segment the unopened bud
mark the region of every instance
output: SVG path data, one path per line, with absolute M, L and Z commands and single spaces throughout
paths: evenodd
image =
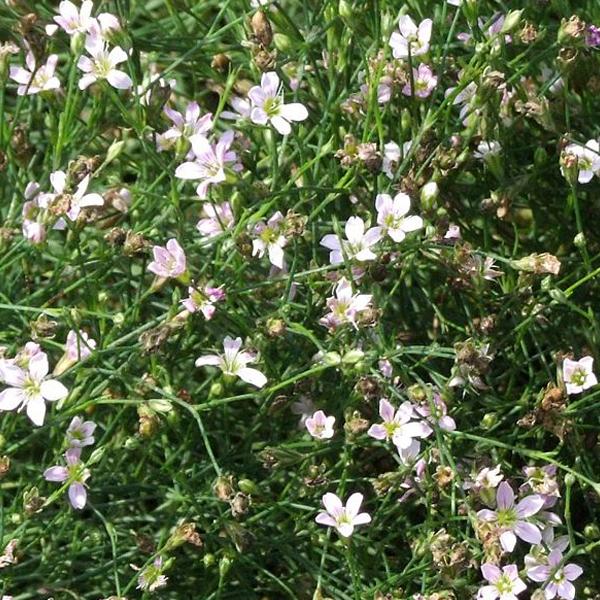
M 258 10 L 253 16 L 251 20 L 251 26 L 254 35 L 260 44 L 265 48 L 269 47 L 273 39 L 273 32 L 269 21 L 265 14 L 262 10 Z

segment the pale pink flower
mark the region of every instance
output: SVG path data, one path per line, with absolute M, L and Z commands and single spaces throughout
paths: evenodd
M 81 56 L 78 61 L 77 66 L 84 73 L 79 82 L 79 89 L 84 90 L 93 83 L 100 80 L 105 80 L 113 87 L 117 89 L 128 89 L 132 87 L 133 83 L 130 77 L 124 71 L 117 69 L 117 65 L 126 61 L 128 57 L 124 50 L 120 47 L 116 46 L 109 51 L 105 42 L 98 34 L 87 36 L 85 48 L 92 58 L 85 56 Z
M 545 583 L 544 591 L 546 600 L 550 600 L 556 597 L 566 600 L 574 600 L 575 596 L 575 587 L 571 582 L 580 577 L 584 570 L 578 565 L 571 563 L 562 566 L 563 556 L 560 550 L 556 549 L 551 551 L 548 557 L 548 564 L 536 566 L 527 569 L 527 576 L 534 581 L 541 583 Z
M 18 540 L 16 539 L 11 539 L 7 544 L 4 549 L 0 557 L 0 569 L 5 568 L 13 564 L 17 564 L 18 560 L 15 552 L 17 548 Z
M 496 497 L 497 507 L 496 512 L 485 508 L 477 513 L 479 519 L 487 522 L 494 523 L 500 531 L 500 542 L 503 549 L 507 552 L 513 552 L 518 537 L 531 544 L 538 544 L 543 540 L 538 526 L 526 520 L 540 511 L 544 504 L 544 499 L 537 495 L 529 495 L 515 505 L 515 496 L 511 486 L 504 480 L 498 487 Z
M 90 471 L 85 467 L 80 458 L 81 452 L 81 448 L 72 447 L 66 451 L 64 455 L 67 466 L 56 465 L 45 470 L 43 476 L 47 481 L 59 483 L 69 482 L 68 493 L 69 500 L 73 508 L 80 510 L 85 507 L 87 500 L 87 492 L 85 483 L 90 476 Z
M 160 277 L 167 278 L 177 278 L 183 275 L 186 271 L 186 256 L 183 249 L 175 238 L 171 238 L 166 242 L 166 247 L 158 246 L 153 246 L 153 254 L 154 260 L 148 264 L 148 270 Z
M 19 96 L 28 95 L 33 95 L 45 91 L 60 89 L 60 80 L 55 76 L 55 72 L 58 60 L 58 55 L 54 54 L 48 56 L 46 63 L 37 68 L 35 58 L 31 50 L 27 51 L 25 60 L 27 69 L 15 66 L 11 66 L 9 72 L 10 78 L 18 83 L 17 93 Z
M 262 75 L 260 86 L 254 86 L 249 90 L 248 95 L 252 103 L 250 118 L 255 124 L 266 125 L 269 121 L 280 134 L 285 135 L 291 133 L 291 122 L 303 121 L 308 118 L 308 112 L 305 106 L 300 103 L 283 104 L 283 92 L 279 77 L 275 72 L 267 72 Z
M 473 481 L 468 481 L 463 485 L 464 489 L 471 489 L 478 493 L 487 492 L 496 488 L 504 478 L 504 476 L 501 472 L 501 468 L 499 464 L 495 468 L 486 467 L 480 470 L 476 475 Z
M 234 171 L 239 171 L 243 168 L 237 161 L 237 154 L 230 150 L 234 137 L 234 131 L 226 131 L 216 144 L 211 144 L 207 138 L 199 133 L 189 138 L 194 156 L 194 160 L 186 162 L 178 166 L 175 172 L 176 177 L 186 180 L 202 180 L 196 189 L 198 196 L 202 199 L 206 198 L 209 186 L 221 183 L 226 180 L 226 170 L 228 166 Z
M 287 244 L 287 240 L 283 233 L 283 226 L 285 222 L 283 214 L 278 210 L 271 216 L 267 222 L 259 221 L 254 227 L 254 233 L 257 237 L 252 242 L 253 247 L 252 252 L 253 256 L 263 257 L 266 252 L 272 265 L 280 269 L 284 269 L 284 254 L 283 249 Z
M 382 375 L 386 378 L 391 379 L 393 374 L 393 367 L 391 362 L 387 359 L 380 359 L 378 362 L 378 368 Z
M 104 200 L 100 194 L 94 193 L 86 194 L 90 181 L 92 175 L 87 174 L 78 185 L 74 193 L 69 195 L 70 205 L 67 215 L 71 221 L 75 221 L 83 208 L 94 206 L 103 206 Z M 55 193 L 41 194 L 41 203 L 46 206 L 56 197 L 65 193 L 66 188 L 67 176 L 65 172 L 59 170 L 50 174 L 50 181 Z M 60 224 L 58 228 L 64 228 Z
M 432 30 L 432 19 L 425 19 L 417 26 L 410 16 L 404 15 L 399 18 L 399 31 L 392 32 L 389 43 L 392 48 L 394 58 L 401 59 L 407 59 L 409 56 L 414 57 L 422 55 L 428 52 L 429 48 Z
M 212 319 L 216 310 L 215 303 L 219 302 L 225 299 L 225 291 L 220 287 L 218 288 L 207 286 L 201 289 L 191 286 L 188 289 L 189 296 L 181 301 L 186 310 L 192 313 L 200 311 L 206 320 Z
M 554 538 L 554 528 L 550 526 L 545 529 L 542 534 L 543 539 L 543 543 L 531 546 L 529 552 L 524 559 L 524 565 L 527 570 L 532 569 L 536 567 L 548 565 L 548 555 L 553 551 L 565 552 L 569 546 L 569 539 L 568 534 Z
M 405 85 L 402 90 L 402 93 L 407 96 L 414 96 L 421 98 L 428 98 L 437 85 L 438 79 L 428 65 L 421 63 L 417 69 L 413 68 L 413 76 L 415 92 L 414 95 L 412 88 L 410 79 Z
M 545 500 L 544 508 L 549 508 L 555 505 L 557 500 L 561 496 L 557 476 L 557 469 L 556 465 L 549 464 L 541 467 L 535 466 L 524 467 L 523 470 L 526 480 L 520 488 L 520 491 L 529 490 L 541 496 Z
M 360 294 L 354 294 L 350 283 L 346 278 L 342 277 L 338 282 L 335 288 L 334 295 L 327 299 L 327 307 L 330 312 L 324 315 L 319 321 L 320 324 L 332 330 L 346 323 L 350 323 L 357 327 L 356 319 L 360 313 L 369 307 L 372 299 L 372 295 Z
M 212 238 L 220 234 L 229 229 L 232 229 L 235 223 L 235 220 L 231 206 L 229 202 L 226 201 L 219 204 L 215 204 L 205 203 L 202 208 L 202 214 L 205 216 L 197 222 L 196 227 L 200 234 L 208 238 Z
M 184 115 L 168 106 L 164 106 L 164 112 L 174 125 L 157 137 L 157 147 L 158 151 L 172 148 L 180 139 L 189 140 L 193 135 L 200 134 L 205 134 L 213 128 L 212 113 L 207 113 L 201 116 L 200 112 L 200 108 L 197 102 L 192 102 L 187 105 Z
M 69 0 L 62 0 L 59 5 L 59 15 L 54 17 L 53 20 L 68 34 L 72 36 L 78 33 L 84 33 L 88 31 L 93 21 L 91 14 L 93 7 L 93 2 L 90 0 L 84 0 L 79 8 Z
M 427 403 L 420 404 L 415 407 L 415 412 L 426 419 L 429 422 L 437 425 L 442 430 L 450 432 L 456 430 L 456 424 L 453 418 L 447 415 L 447 407 L 445 403 L 442 399 L 439 393 L 435 392 L 431 401 L 431 405 Z
M 379 403 L 379 413 L 384 423 L 372 424 L 367 433 L 370 437 L 380 440 L 391 440 L 399 451 L 411 448 L 413 450 L 418 449 L 415 443 L 417 438 L 425 438 L 432 434 L 433 430 L 426 422 L 415 420 L 416 416 L 414 412 L 412 404 L 408 401 L 401 404 L 396 411 L 393 406 L 387 399 L 382 398 Z
M 492 140 L 490 141 L 481 141 L 478 145 L 476 150 L 474 153 L 474 157 L 478 159 L 483 160 L 489 157 L 497 155 L 502 151 L 502 145 L 497 141 Z
M 327 493 L 321 498 L 327 512 L 320 512 L 315 519 L 318 524 L 334 527 L 342 537 L 350 537 L 353 533 L 356 526 L 367 524 L 371 522 L 371 517 L 367 512 L 359 513 L 363 499 L 363 495 L 359 493 L 355 493 L 350 496 L 345 506 L 337 495 L 332 493 Z
M 306 419 L 305 424 L 307 430 L 312 437 L 320 440 L 333 438 L 334 433 L 333 427 L 336 420 L 334 416 L 327 416 L 322 410 L 318 410 L 313 415 Z
M 154 560 L 152 564 L 141 570 L 133 565 L 131 565 L 134 569 L 139 571 L 137 589 L 148 592 L 153 592 L 167 585 L 168 578 L 163 573 L 163 560 L 161 556 L 157 556 Z
M 373 260 L 376 258 L 376 254 L 370 248 L 378 243 L 382 236 L 382 231 L 381 227 L 374 227 L 365 231 L 365 222 L 359 217 L 351 217 L 346 221 L 345 228 L 346 240 L 341 239 L 337 234 L 327 234 L 321 239 L 320 244 L 331 251 L 329 256 L 331 264 L 338 264 L 343 263 L 345 259 L 350 260 L 355 259 L 361 262 Z
M 261 389 L 267 383 L 267 379 L 261 372 L 256 369 L 247 367 L 248 363 L 256 362 L 258 356 L 247 351 L 241 350 L 242 342 L 241 338 L 234 339 L 228 336 L 223 341 L 224 352 L 222 355 L 218 354 L 205 355 L 198 358 L 195 362 L 195 367 L 208 366 L 217 366 L 226 375 L 238 377 L 244 381 Z
M 235 120 L 249 118 L 252 110 L 252 104 L 250 100 L 236 96 L 230 96 L 229 102 L 235 111 L 223 111 L 219 114 L 221 118 L 229 120 Z
M 0 411 L 11 411 L 16 409 L 20 411 L 25 408 L 28 416 L 35 426 L 43 425 L 46 412 L 45 401 L 55 401 L 64 399 L 68 394 L 67 388 L 57 380 L 47 378 L 49 370 L 48 360 L 45 353 L 41 352 L 31 357 L 26 368 L 21 368 L 15 364 L 11 365 L 4 365 L 3 372 L 3 379 L 9 387 L 0 393 Z
M 418 230 L 423 227 L 423 221 L 421 217 L 413 215 L 411 216 L 406 216 L 410 208 L 410 199 L 408 195 L 400 192 L 393 198 L 387 194 L 377 194 L 375 204 L 377 212 L 377 222 L 381 227 L 381 231 L 396 242 L 400 242 L 404 240 L 406 233 Z
M 78 362 L 84 360 L 90 356 L 92 352 L 96 347 L 96 341 L 89 337 L 87 333 L 83 331 L 70 330 L 67 335 L 65 352 L 57 364 L 53 372 L 54 376 L 58 376 Z
M 85 421 L 79 416 L 75 416 L 70 423 L 66 433 L 68 443 L 70 448 L 80 448 L 93 445 L 95 441 L 93 434 L 97 426 L 95 422 L 91 421 Z
M 492 563 L 486 563 L 481 566 L 482 575 L 490 583 L 479 589 L 477 596 L 478 600 L 517 600 L 517 596 L 527 589 L 526 584 L 519 578 L 517 566 L 513 564 L 505 566 L 501 569 Z
M 459 114 L 463 124 L 466 126 L 471 114 L 478 112 L 472 108 L 472 103 L 478 91 L 478 87 L 476 83 L 472 81 L 467 84 L 453 99 L 452 104 L 460 106 L 460 112 Z M 458 86 L 448 88 L 445 92 L 445 97 L 447 97 L 454 93 Z
M 576 361 L 566 358 L 563 362 L 563 379 L 566 385 L 567 395 L 578 394 L 592 387 L 598 383 L 596 376 L 593 371 L 593 365 L 594 359 L 590 356 L 586 356 Z

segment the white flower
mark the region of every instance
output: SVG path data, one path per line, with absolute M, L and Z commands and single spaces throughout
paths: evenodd
M 56 68 L 58 59 L 58 55 L 54 54 L 50 55 L 45 64 L 37 68 L 35 58 L 32 52 L 28 51 L 26 55 L 26 64 L 27 68 L 12 66 L 10 68 L 10 78 L 20 84 L 17 90 L 17 94 L 21 96 L 26 95 L 33 95 L 43 91 L 60 89 L 60 80 L 54 75 Z
M 411 140 L 403 143 L 402 148 L 394 142 L 391 142 L 384 144 L 384 153 L 382 163 L 382 172 L 386 174 L 391 179 L 393 179 L 395 170 L 398 166 L 403 158 L 407 156 L 412 144 Z
M 392 48 L 394 58 L 401 59 L 422 55 L 428 52 L 431 37 L 432 27 L 432 19 L 425 19 L 417 26 L 410 16 L 402 15 L 399 21 L 399 32 L 393 32 L 388 43 Z
M 96 193 L 86 194 L 87 188 L 90 181 L 91 177 L 88 173 L 78 185 L 75 193 L 69 196 L 70 200 L 70 207 L 67 213 L 66 213 L 70 220 L 75 221 L 79 215 L 82 208 L 93 206 L 103 206 L 104 200 L 102 196 Z M 65 172 L 61 171 L 55 171 L 50 176 L 50 181 L 55 193 L 47 195 L 46 201 L 48 202 L 57 196 L 65 193 L 67 177 Z
M 52 18 L 67 34 L 72 35 L 79 33 L 83 33 L 88 31 L 93 21 L 91 14 L 94 3 L 90 0 L 84 0 L 78 10 L 77 6 L 68 0 L 62 0 L 59 5 L 59 15 Z
M 85 56 L 80 57 L 77 64 L 78 68 L 85 73 L 79 81 L 79 89 L 83 90 L 93 83 L 100 80 L 106 80 L 113 87 L 117 89 L 129 89 L 133 84 L 129 76 L 123 71 L 116 69 L 117 65 L 127 60 L 127 55 L 121 47 L 116 46 L 109 52 L 105 41 L 98 34 L 87 36 L 85 47 L 92 58 Z
M 255 124 L 266 125 L 269 121 L 281 135 L 288 135 L 291 131 L 291 122 L 305 120 L 308 116 L 308 112 L 305 106 L 300 103 L 283 104 L 283 93 L 278 75 L 274 72 L 267 72 L 262 75 L 260 86 L 254 86 L 249 90 L 248 95 L 252 103 L 250 118 Z
M 563 379 L 566 385 L 567 394 L 570 395 L 580 393 L 597 384 L 597 379 L 593 371 L 593 365 L 594 359 L 590 356 L 586 356 L 577 361 L 566 358 L 563 362 Z
M 333 427 L 336 419 L 332 416 L 326 416 L 322 410 L 318 410 L 311 416 L 306 419 L 305 424 L 307 430 L 313 438 L 320 439 L 320 440 L 333 438 L 334 433 Z
M 279 210 L 271 216 L 267 222 L 261 221 L 256 224 L 254 228 L 254 232 L 258 237 L 253 240 L 253 246 L 252 255 L 262 258 L 266 251 L 272 265 L 280 269 L 284 269 L 284 257 L 283 248 L 287 245 L 287 240 L 283 234 L 284 216 Z
M 377 212 L 377 222 L 381 227 L 382 231 L 387 234 L 390 238 L 396 242 L 400 242 L 404 240 L 407 232 L 415 231 L 423 227 L 423 222 L 420 216 L 406 216 L 410 208 L 410 200 L 409 196 L 403 193 L 398 193 L 393 199 L 387 194 L 377 194 L 375 203 Z
M 223 341 L 224 355 L 213 354 L 199 357 L 195 362 L 195 367 L 206 366 L 216 366 L 220 368 L 225 375 L 235 376 L 241 378 L 242 380 L 255 386 L 261 388 L 267 383 L 267 379 L 258 369 L 248 368 L 246 365 L 257 360 L 255 355 L 246 351 L 240 351 L 242 343 L 241 338 L 232 339 L 228 335 Z
M 478 144 L 477 149 L 474 153 L 474 157 L 482 160 L 489 156 L 493 156 L 497 155 L 501 152 L 502 148 L 501 144 L 497 141 L 492 140 L 490 141 L 482 141 Z
M 234 228 L 235 220 L 231 206 L 229 202 L 225 202 L 218 204 L 205 203 L 202 208 L 202 213 L 204 217 L 200 219 L 196 225 L 197 229 L 201 235 L 210 238 L 215 237 L 227 230 Z
M 354 530 L 355 526 L 371 523 L 371 516 L 367 513 L 359 513 L 363 498 L 363 494 L 355 493 L 350 496 L 345 507 L 342 503 L 341 499 L 336 495 L 332 493 L 327 493 L 321 498 L 327 512 L 320 512 L 315 519 L 318 524 L 335 527 L 339 534 L 344 537 L 350 537 Z
M 350 282 L 345 278 L 341 278 L 335 288 L 334 296 L 327 298 L 327 306 L 330 312 L 325 315 L 318 322 L 332 330 L 345 323 L 351 323 L 356 327 L 356 319 L 360 312 L 368 308 L 371 302 L 372 296 L 364 294 L 353 294 L 352 288 Z
M 51 379 L 46 379 L 49 371 L 48 359 L 45 353 L 41 352 L 32 356 L 26 368 L 22 369 L 16 365 L 4 365 L 3 374 L 4 381 L 9 387 L 0 393 L 0 411 L 11 411 L 16 409 L 20 412 L 24 407 L 31 421 L 37 426 L 43 425 L 46 412 L 45 401 L 56 401 L 65 398 L 68 394 L 67 388 L 57 380 Z
M 346 240 L 342 240 L 337 234 L 326 234 L 319 243 L 330 250 L 330 264 L 337 264 L 343 263 L 345 258 L 349 260 L 355 259 L 361 262 L 373 260 L 377 257 L 371 249 L 382 238 L 382 232 L 381 227 L 375 227 L 368 229 L 365 233 L 365 222 L 359 217 L 350 217 L 345 224 L 345 228 Z
M 570 144 L 563 150 L 563 157 L 574 159 L 578 173 L 578 183 L 588 183 L 600 169 L 600 148 L 597 140 L 589 140 L 584 146 L 579 144 Z M 561 164 L 561 172 L 564 176 L 565 172 Z

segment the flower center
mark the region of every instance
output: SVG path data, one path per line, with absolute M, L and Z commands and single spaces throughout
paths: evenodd
M 266 99 L 263 105 L 263 109 L 266 113 L 268 117 L 278 116 L 280 112 L 280 108 L 282 104 L 282 99 L 279 95 L 274 97 Z
M 512 507 L 507 509 L 501 509 L 497 510 L 497 522 L 499 526 L 504 527 L 510 527 L 515 525 L 517 521 L 517 517 L 516 512 Z
M 40 383 L 36 381 L 29 377 L 24 381 L 23 389 L 28 399 L 31 399 L 40 395 Z
M 498 592 L 503 593 L 508 593 L 512 592 L 513 588 L 513 584 L 507 575 L 503 574 L 495 584 Z
M 106 78 L 109 73 L 112 69 L 112 66 L 108 58 L 108 53 L 104 52 L 100 55 L 99 55 L 94 64 L 94 72 L 98 78 Z
M 586 373 L 582 368 L 575 370 L 571 376 L 571 383 L 574 383 L 575 385 L 582 386 L 585 382 L 587 377 Z

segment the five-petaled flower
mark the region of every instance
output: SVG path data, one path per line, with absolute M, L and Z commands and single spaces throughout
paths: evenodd
M 507 552 L 512 552 L 516 546 L 517 537 L 531 544 L 538 544 L 542 541 L 541 531 L 537 525 L 527 521 L 528 518 L 538 513 L 544 507 L 544 499 L 538 495 L 533 494 L 524 498 L 515 505 L 515 495 L 509 483 L 504 480 L 498 487 L 496 497 L 497 509 L 494 511 L 487 509 L 480 510 L 477 514 L 478 518 L 484 521 L 492 523 L 499 529 L 501 546 Z
M 55 75 L 56 68 L 58 60 L 58 55 L 53 54 L 48 57 L 46 63 L 37 68 L 36 61 L 33 53 L 29 49 L 26 54 L 26 69 L 22 67 L 10 66 L 9 77 L 18 83 L 17 94 L 21 96 L 26 95 L 33 95 L 45 91 L 60 89 L 60 81 Z
M 79 87 L 82 91 L 98 80 L 105 80 L 113 87 L 117 89 L 127 89 L 131 88 L 133 84 L 131 79 L 124 71 L 117 69 L 117 65 L 127 60 L 127 55 L 121 47 L 116 46 L 109 51 L 105 42 L 97 31 L 94 35 L 88 35 L 86 39 L 85 47 L 91 58 L 87 56 L 81 56 L 78 61 L 77 66 L 84 73 L 79 82 Z
M 186 271 L 186 256 L 183 249 L 175 238 L 171 238 L 166 242 L 166 247 L 158 246 L 153 246 L 153 254 L 154 260 L 148 264 L 148 270 L 160 277 L 167 278 L 177 278 L 182 276 Z
M 410 208 L 410 199 L 408 195 L 404 193 L 399 193 L 393 198 L 387 194 L 377 194 L 375 204 L 377 212 L 377 223 L 381 226 L 381 230 L 388 235 L 394 242 L 400 242 L 404 240 L 406 233 L 418 230 L 423 227 L 423 221 L 421 217 L 413 215 L 406 216 Z
M 392 48 L 394 58 L 401 59 L 422 55 L 428 53 L 432 30 L 432 19 L 425 19 L 417 26 L 410 16 L 402 15 L 399 21 L 399 31 L 392 32 L 389 43 Z
M 338 495 L 331 493 L 326 493 L 321 500 L 327 512 L 320 512 L 315 519 L 318 524 L 334 527 L 340 535 L 347 538 L 351 536 L 356 526 L 371 523 L 371 517 L 367 512 L 359 513 L 363 498 L 362 493 L 354 493 L 349 497 L 345 507 Z
M 505 566 L 501 569 L 492 563 L 486 563 L 481 566 L 482 575 L 490 583 L 480 588 L 477 595 L 478 600 L 517 600 L 517 596 L 527 589 L 526 584 L 519 578 L 517 566 L 513 564 Z
M 287 244 L 287 240 L 284 234 L 284 230 L 285 218 L 281 212 L 277 211 L 271 216 L 267 222 L 259 221 L 254 227 L 254 233 L 257 237 L 252 242 L 253 247 L 251 252 L 253 256 L 263 257 L 266 251 L 272 265 L 280 269 L 284 269 L 284 254 L 283 249 Z
M 261 389 L 267 382 L 267 378 L 261 372 L 256 369 L 247 367 L 248 363 L 256 362 L 257 356 L 250 352 L 241 349 L 242 343 L 242 339 L 238 337 L 234 339 L 228 336 L 223 341 L 224 352 L 222 355 L 218 354 L 205 355 L 198 358 L 195 362 L 195 367 L 208 366 L 216 366 L 220 368 L 225 375 L 238 377 L 244 381 Z
M 546 599 L 550 600 L 556 597 L 566 600 L 573 600 L 575 597 L 575 587 L 571 582 L 580 577 L 584 570 L 578 565 L 571 563 L 563 565 L 563 557 L 562 553 L 559 549 L 555 549 L 548 554 L 547 564 L 534 566 L 527 569 L 527 576 L 534 581 L 546 584 L 544 590 Z
M 95 422 L 91 421 L 85 421 L 79 416 L 74 416 L 66 432 L 66 436 L 69 447 L 76 448 L 80 448 L 94 444 L 95 440 L 93 435 L 97 426 Z
M 365 231 L 365 223 L 360 217 L 354 216 L 348 219 L 345 225 L 346 240 L 341 239 L 337 234 L 327 234 L 321 239 L 320 244 L 331 251 L 329 257 L 330 263 L 333 265 L 343 263 L 345 259 L 349 260 L 354 259 L 361 262 L 369 261 L 375 259 L 376 255 L 370 248 L 379 242 L 382 236 L 382 231 L 381 227 L 374 227 Z
M 234 131 L 225 131 L 216 144 L 211 144 L 207 138 L 201 134 L 192 135 L 189 139 L 195 160 L 185 162 L 178 166 L 175 172 L 175 177 L 186 180 L 201 180 L 196 190 L 199 198 L 206 199 L 209 185 L 219 184 L 226 180 L 226 168 L 229 167 L 233 171 L 240 171 L 242 167 L 237 160 L 237 154 L 230 149 L 234 136 Z
M 438 79 L 428 65 L 421 63 L 417 69 L 413 69 L 412 81 L 410 80 L 406 83 L 402 90 L 402 93 L 407 96 L 415 96 L 419 98 L 428 98 L 437 85 Z M 414 81 L 414 94 L 413 91 L 412 84 Z
M 300 103 L 284 104 L 282 88 L 279 77 L 275 72 L 267 72 L 262 75 L 260 86 L 254 86 L 249 90 L 248 95 L 252 103 L 250 118 L 255 124 L 266 125 L 269 121 L 280 134 L 285 135 L 291 133 L 291 122 L 305 120 L 308 116 L 308 112 L 305 106 Z
M 57 380 L 47 378 L 49 370 L 47 354 L 40 352 L 31 357 L 26 367 L 22 368 L 14 364 L 4 364 L 2 371 L 2 375 L 5 382 L 9 387 L 0 393 L 0 411 L 11 411 L 16 409 L 20 411 L 24 408 L 31 421 L 37 426 L 43 425 L 46 412 L 45 401 L 55 401 L 64 399 L 68 394 L 67 388 Z
M 87 500 L 87 492 L 85 483 L 90 476 L 90 471 L 83 464 L 80 458 L 81 452 L 81 447 L 71 447 L 66 451 L 64 455 L 67 466 L 56 465 L 47 469 L 44 473 L 44 477 L 47 481 L 60 483 L 69 482 L 68 493 L 69 500 L 73 508 L 80 510 L 85 507 Z
M 566 385 L 566 390 L 568 395 L 578 394 L 597 384 L 597 378 L 593 371 L 593 365 L 594 359 L 590 356 L 586 356 L 576 361 L 566 358 L 563 362 L 563 379 Z
M 318 322 L 332 331 L 345 323 L 351 323 L 356 327 L 358 327 L 356 320 L 360 313 L 369 308 L 372 299 L 372 295 L 366 294 L 353 293 L 352 287 L 350 283 L 346 278 L 342 277 L 338 282 L 335 288 L 334 295 L 326 299 L 328 311 Z
M 311 416 L 306 419 L 305 424 L 307 430 L 312 437 L 320 440 L 333 438 L 334 433 L 333 427 L 336 420 L 334 416 L 327 416 L 322 410 L 318 410 Z

